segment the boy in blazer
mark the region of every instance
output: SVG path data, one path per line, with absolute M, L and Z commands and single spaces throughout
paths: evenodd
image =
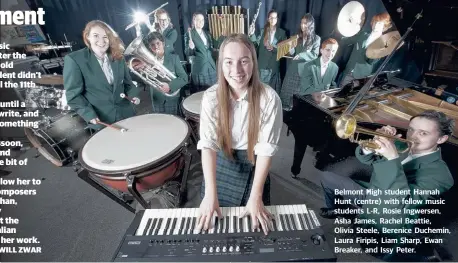
M 299 94 L 304 95 L 312 94 L 316 92 L 324 91 L 336 87 L 335 81 L 339 70 L 338 66 L 332 61 L 337 51 L 339 46 L 336 40 L 332 38 L 329 38 L 322 43 L 320 51 L 321 56 L 313 60 L 299 68 L 299 73 L 301 81 L 300 90 Z
M 89 127 L 98 130 L 104 127 L 96 122 L 99 121 L 111 124 L 135 115 L 133 104 L 129 100 L 121 98 L 119 94 L 124 93 L 128 97 L 140 101 L 137 97 L 138 91 L 137 87 L 132 82 L 129 70 L 123 57 L 122 42 L 114 31 L 105 23 L 99 20 L 95 20 L 88 23 L 83 32 L 84 41 L 87 47 L 69 54 L 65 58 L 65 64 L 63 75 L 67 101 L 69 106 L 86 121 L 91 123 Z
M 338 71 L 338 66 L 332 61 L 338 49 L 338 44 L 336 40 L 332 38 L 330 38 L 322 42 L 320 52 L 321 56 L 302 65 L 298 65 L 300 84 L 292 92 L 288 93 L 282 91 L 282 102 L 285 108 L 288 106 L 289 110 L 292 106 L 293 95 L 295 94 L 306 95 L 327 90 L 328 89 L 336 86 L 335 81 Z
M 303 65 L 298 66 L 300 80 L 298 85 L 288 93 L 282 89 L 281 97 L 282 103 L 286 109 L 285 114 L 285 118 L 287 122 L 291 120 L 288 111 L 292 109 L 293 103 L 293 94 L 306 95 L 312 94 L 314 100 L 318 103 L 325 97 L 321 92 L 336 86 L 335 81 L 338 71 L 338 66 L 332 61 L 338 49 L 338 44 L 336 40 L 332 38 L 328 38 L 322 43 L 320 51 L 321 56 Z M 305 153 L 306 147 L 295 149 L 295 156 L 299 158 L 294 158 L 291 170 L 292 177 L 295 179 L 300 172 L 302 160 Z M 309 131 L 308 135 L 304 135 L 302 139 L 304 143 L 311 147 L 318 148 L 312 144 L 314 144 L 313 140 L 316 131 L 312 129 Z M 310 118 L 309 122 L 313 127 L 314 119 Z

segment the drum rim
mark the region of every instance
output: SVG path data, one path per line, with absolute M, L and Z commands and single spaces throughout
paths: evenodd
M 206 91 L 200 91 L 195 93 L 194 93 L 185 98 L 181 101 L 181 107 L 182 109 L 187 111 L 189 112 L 184 106 L 184 104 L 186 100 L 187 99 L 193 96 L 194 95 L 201 93 L 202 94 L 202 98 L 203 96 L 205 92 Z M 200 115 L 201 114 L 193 113 L 192 114 Z
M 56 150 L 56 146 L 52 146 L 51 142 L 50 141 L 54 143 L 52 144 L 58 145 L 55 140 L 48 135 L 42 128 L 33 129 L 28 127 L 24 127 L 25 132 L 26 136 L 32 144 L 43 156 L 44 157 L 54 164 L 58 166 L 63 166 L 63 165 L 68 158 L 63 158 L 64 154 L 64 153 L 58 146 L 57 149 L 59 150 Z M 37 137 L 36 132 L 40 132 L 43 136 L 44 134 L 46 136 L 42 138 L 53 150 L 56 155 L 57 153 L 57 155 L 59 159 L 47 150 L 46 150 Z M 29 137 L 29 134 L 34 136 L 34 138 Z M 47 154 L 43 154 L 44 151 Z M 51 158 L 52 160 L 48 159 Z
M 185 115 L 185 117 L 193 120 L 194 121 L 198 122 L 200 119 L 200 114 L 198 114 L 191 112 L 187 110 L 182 106 L 182 110 L 184 115 Z
M 90 140 L 97 132 L 92 135 L 84 144 L 81 148 L 78 153 L 78 161 L 84 169 L 85 169 L 96 176 L 106 179 L 116 179 L 116 177 L 122 177 L 120 179 L 124 179 L 126 174 L 130 174 L 135 175 L 143 173 L 147 171 L 152 171 L 156 168 L 169 163 L 169 165 L 174 162 L 173 159 L 182 153 L 184 149 L 188 147 L 188 141 L 190 138 L 191 128 L 188 122 L 177 116 L 172 115 L 168 114 L 159 114 L 155 113 L 153 114 L 143 114 L 146 115 L 166 115 L 171 116 L 177 119 L 185 124 L 188 129 L 185 137 L 171 152 L 156 160 L 135 168 L 126 169 L 122 170 L 106 171 L 94 168 L 90 166 L 83 160 L 82 156 L 82 152 L 86 145 Z M 146 174 L 138 177 L 141 178 L 147 176 Z M 142 116 L 141 114 L 136 116 Z
M 24 131 L 28 139 L 37 150 L 48 160 L 57 166 L 62 166 L 67 165 L 72 158 L 71 154 L 67 153 L 65 149 L 58 147 L 61 142 L 57 142 L 47 131 L 52 129 L 58 121 L 63 119 L 67 116 L 72 121 L 75 117 L 79 117 L 79 121 L 86 123 L 86 127 L 81 130 L 85 133 L 90 133 L 89 138 L 93 136 L 94 134 L 82 117 L 81 117 L 74 111 L 71 110 L 67 111 L 62 111 L 56 115 L 50 117 L 49 127 L 42 127 L 45 125 L 40 124 L 38 128 L 34 129 L 35 128 L 24 127 Z M 36 132 L 40 132 L 43 136 L 42 139 L 52 148 L 55 153 L 59 158 L 59 160 L 42 145 L 37 137 Z M 69 137 L 65 137 L 65 140 L 69 140 Z M 30 136 L 34 136 L 33 138 Z

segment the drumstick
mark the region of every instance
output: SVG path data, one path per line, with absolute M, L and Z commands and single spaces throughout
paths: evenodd
M 127 132 L 127 129 L 116 127 L 112 125 L 99 121 L 97 121 L 97 123 L 105 126 L 111 128 L 115 129 L 121 132 L 122 133 Z
M 287 56 L 283 56 L 283 58 L 288 58 L 293 59 L 295 57 Z
M 124 98 L 128 100 L 132 103 L 136 105 L 139 105 L 140 101 L 137 99 L 138 100 L 132 99 L 131 99 L 128 97 L 123 93 L 121 93 L 120 96 L 122 98 Z

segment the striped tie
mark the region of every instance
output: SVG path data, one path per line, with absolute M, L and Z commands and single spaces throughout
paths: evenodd
M 109 61 L 108 57 L 105 57 L 103 60 L 102 65 L 102 69 L 106 77 L 108 82 L 110 85 L 113 84 L 114 77 L 113 76 L 113 72 L 110 64 Z

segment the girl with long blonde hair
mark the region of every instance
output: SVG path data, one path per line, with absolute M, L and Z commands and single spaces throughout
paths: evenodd
M 202 152 L 202 164 L 204 176 L 201 194 L 202 200 L 198 225 L 198 229 L 208 229 L 213 219 L 214 212 L 221 216 L 220 206 L 226 207 L 241 206 L 246 206 L 244 215 L 250 215 L 252 222 L 253 228 L 261 227 L 266 234 L 269 230 L 270 222 L 269 213 L 264 206 L 270 204 L 270 187 L 268 174 L 272 157 L 278 149 L 278 143 L 282 126 L 282 109 L 279 95 L 269 86 L 261 82 L 259 76 L 255 47 L 245 35 L 235 34 L 227 37 L 222 44 L 219 51 L 218 68 L 218 83 L 207 90 L 203 95 L 200 118 L 200 139 L 197 146 Z

